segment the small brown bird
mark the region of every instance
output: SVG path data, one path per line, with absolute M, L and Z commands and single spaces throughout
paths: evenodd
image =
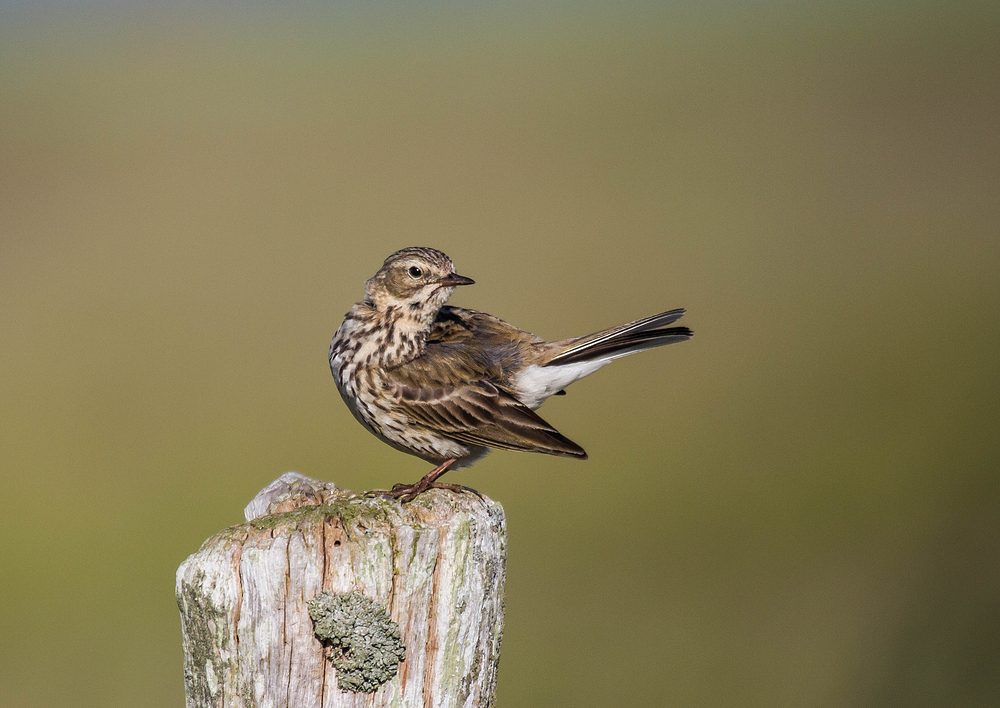
M 409 247 L 392 254 L 366 285 L 366 297 L 348 312 L 330 344 L 329 361 L 336 384 L 346 404 L 362 425 L 388 445 L 438 465 L 414 485 L 398 484 L 382 494 L 409 501 L 428 488 L 467 489 L 435 481 L 449 469 L 465 467 L 482 458 L 492 448 L 536 452 L 587 459 L 585 451 L 534 413 L 549 396 L 565 393 L 564 388 L 624 355 L 689 339 L 693 333 L 686 327 L 665 328 L 686 312 L 679 308 L 582 337 L 547 342 L 486 313 L 444 305 L 456 287 L 475 283 L 469 278 L 456 274 L 451 260 L 441 251 L 424 247 Z

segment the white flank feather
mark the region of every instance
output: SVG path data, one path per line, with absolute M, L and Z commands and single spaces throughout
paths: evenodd
M 533 410 L 539 408 L 546 399 L 573 383 L 593 373 L 610 362 L 613 357 L 580 362 L 558 366 L 546 366 L 530 365 L 517 374 L 514 380 L 517 390 L 517 398 L 523 403 Z

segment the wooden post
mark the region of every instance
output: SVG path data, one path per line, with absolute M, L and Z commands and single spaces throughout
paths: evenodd
M 245 510 L 248 522 L 218 532 L 177 569 L 176 593 L 182 619 L 186 708 L 277 708 L 482 707 L 493 706 L 503 620 L 506 538 L 504 513 L 500 504 L 470 494 L 431 489 L 410 503 L 356 494 L 288 472 L 259 493 Z

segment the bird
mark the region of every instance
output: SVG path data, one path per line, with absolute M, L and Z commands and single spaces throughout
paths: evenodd
M 407 247 L 392 253 L 365 286 L 365 297 L 348 311 L 330 343 L 329 363 L 338 390 L 354 417 L 369 431 L 390 446 L 434 464 L 435 468 L 415 483 L 372 492 L 408 502 L 432 488 L 475 492 L 464 486 L 436 482 L 446 471 L 469 466 L 494 449 L 535 452 L 586 460 L 585 451 L 534 412 L 550 397 L 564 394 L 568 386 L 621 356 L 690 339 L 694 333 L 687 327 L 667 327 L 684 315 L 685 309 L 674 309 L 583 336 L 548 342 L 485 312 L 446 305 L 455 288 L 475 284 L 471 278 L 456 273 L 451 259 L 439 250 L 427 247 Z

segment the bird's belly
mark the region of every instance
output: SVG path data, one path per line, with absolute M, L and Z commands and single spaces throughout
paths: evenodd
M 479 458 L 474 448 L 479 446 L 470 446 L 454 440 L 420 426 L 410 425 L 405 418 L 395 414 L 391 408 L 387 411 L 375 410 L 370 423 L 365 426 L 379 438 L 394 448 L 437 464 L 449 459 Z

